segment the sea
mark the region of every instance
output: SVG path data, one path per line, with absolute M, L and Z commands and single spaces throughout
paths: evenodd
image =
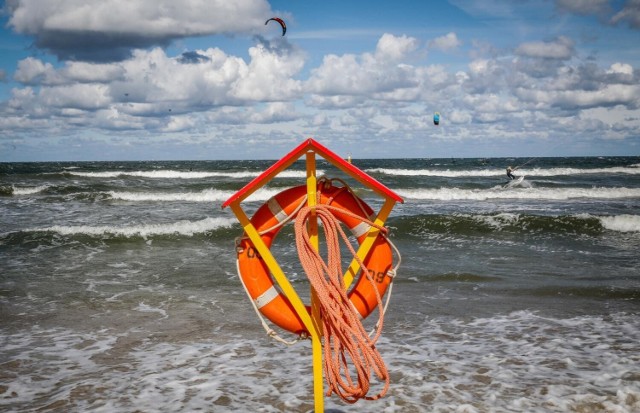
M 313 412 L 314 402 L 310 340 L 287 347 L 266 335 L 239 280 L 236 268 L 235 239 L 243 233 L 233 212 L 220 206 L 275 161 L 248 161 L 41 162 L 0 164 L 0 412 Z M 402 255 L 377 347 L 390 373 L 390 389 L 383 399 L 347 404 L 334 395 L 323 398 L 326 412 L 640 412 L 640 157 L 600 157 L 533 158 L 353 159 L 353 164 L 401 196 L 387 221 L 389 236 Z M 241 203 L 248 216 L 275 194 L 305 182 L 305 163 L 297 162 Z M 277 236 L 277 259 L 297 291 L 308 291 L 308 283 L 296 255 L 291 224 Z M 383 204 L 378 195 L 319 158 L 317 175 L 344 179 L 363 200 L 376 210 Z M 512 165 L 523 182 L 507 188 L 506 167 Z M 370 394 L 377 394 L 383 384 L 373 377 Z M 363 321 L 372 324 L 375 314 Z

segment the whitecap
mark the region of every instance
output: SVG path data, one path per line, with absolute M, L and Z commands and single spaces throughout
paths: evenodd
M 501 176 L 505 175 L 504 169 L 479 169 L 457 170 L 421 169 L 405 169 L 383 168 L 372 168 L 366 170 L 367 172 L 401 176 L 426 176 L 449 177 L 486 177 Z M 520 175 L 542 177 L 593 174 L 640 174 L 640 169 L 633 164 L 629 167 L 619 167 L 580 169 L 582 168 L 523 168 L 517 170 Z
M 625 232 L 640 232 L 640 215 L 635 215 L 623 214 L 623 215 L 600 217 L 599 219 L 604 228 L 614 231 Z
M 197 221 L 192 221 L 184 220 L 171 223 L 159 224 L 147 224 L 116 227 L 112 226 L 68 225 L 56 225 L 48 227 L 30 229 L 26 231 L 41 232 L 54 232 L 63 235 L 70 236 L 77 235 L 100 236 L 110 235 L 128 237 L 140 236 L 145 237 L 163 235 L 172 235 L 191 236 L 223 228 L 229 228 L 236 224 L 235 219 L 218 217 L 216 218 L 207 218 Z
M 500 170 L 448 170 L 426 169 L 405 169 L 383 168 L 372 168 L 365 171 L 371 173 L 378 173 L 390 175 L 405 176 L 428 176 L 451 177 L 459 177 L 482 176 L 488 177 L 495 176 L 504 175 L 504 171 Z
M 396 192 L 403 197 L 411 199 L 448 201 L 453 200 L 478 200 L 501 199 L 531 199 L 536 200 L 540 199 L 559 200 L 565 200 L 582 198 L 593 199 L 609 199 L 636 198 L 640 197 L 640 188 L 609 188 L 603 187 L 581 188 L 576 187 L 570 188 L 520 188 L 505 190 L 494 188 L 487 190 L 476 189 L 444 188 L 434 189 L 423 189 L 419 188 L 399 189 Z
M 217 202 L 224 201 L 232 195 L 232 192 L 213 189 L 208 189 L 198 192 L 176 192 L 172 193 L 166 192 L 132 192 L 112 191 L 106 192 L 112 199 L 119 200 L 137 202 Z
M 113 199 L 132 202 L 219 202 L 224 202 L 236 192 L 213 189 L 206 189 L 198 192 L 136 192 L 110 191 L 106 193 Z M 279 193 L 281 189 L 262 188 L 251 194 L 247 199 L 248 202 L 265 201 Z
M 67 172 L 71 175 L 93 178 L 111 178 L 127 176 L 156 179 L 200 179 L 217 177 L 238 178 L 252 178 L 261 174 L 261 171 L 189 171 L 167 170 L 156 170 L 154 171 L 113 171 L 91 172 L 77 172 L 79 171 Z M 279 173 L 276 177 L 283 178 L 306 178 L 306 171 L 291 170 L 287 170 Z M 317 174 L 322 175 L 323 171 L 318 169 Z
M 29 187 L 19 187 L 13 186 L 13 195 L 30 195 L 45 191 L 49 186 L 47 185 L 39 185 L 41 186 Z

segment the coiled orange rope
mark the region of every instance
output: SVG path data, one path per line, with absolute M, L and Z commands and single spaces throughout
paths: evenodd
M 375 345 L 381 333 L 383 321 L 382 299 L 374 287 L 378 296 L 379 324 L 376 334 L 372 337 L 368 335 L 348 297 L 342 274 L 339 234 L 358 262 L 368 280 L 373 283 L 373 279 L 359 258 L 338 220 L 332 213 L 332 209 L 338 210 L 342 214 L 351 215 L 385 232 L 385 228 L 348 211 L 328 205 L 319 204 L 314 207 L 316 215 L 324 230 L 327 247 L 327 262 L 323 260 L 320 252 L 315 249 L 310 240 L 307 224 L 313 209 L 305 205 L 299 212 L 294 225 L 298 252 L 301 263 L 318 298 L 323 329 L 324 343 L 324 371 L 328 386 L 327 397 L 334 392 L 347 403 L 354 403 L 361 399 L 374 400 L 383 397 L 389 389 L 389 375 L 385 364 Z M 373 371 L 384 384 L 383 389 L 374 396 L 368 396 Z M 356 372 L 356 378 L 352 377 L 352 371 Z

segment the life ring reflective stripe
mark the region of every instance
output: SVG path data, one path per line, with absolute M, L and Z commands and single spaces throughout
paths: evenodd
M 260 257 L 252 243 L 246 236 L 239 241 L 237 250 L 238 270 L 247 291 L 261 313 L 273 323 L 286 330 L 296 334 L 309 333 L 289 301 L 277 288 L 266 264 Z M 348 294 L 351 302 L 360 315 L 365 318 L 378 307 L 378 297 L 383 297 L 392 279 L 387 272 L 392 269 L 393 257 L 389 242 L 383 235 L 378 235 L 363 263 L 369 270 L 372 277 L 371 281 L 360 271 Z M 307 190 L 306 184 L 288 189 L 276 195 L 260 207 L 251 218 L 251 222 L 258 232 L 266 246 L 270 248 L 281 227 L 279 223 L 297 213 L 298 208 L 306 201 Z M 347 188 L 334 186 L 322 181 L 318 186 L 318 204 L 331 205 L 370 220 L 374 211 L 363 201 L 352 194 Z M 370 226 L 358 218 L 333 210 L 334 214 L 338 220 L 350 229 L 360 245 L 364 240 Z

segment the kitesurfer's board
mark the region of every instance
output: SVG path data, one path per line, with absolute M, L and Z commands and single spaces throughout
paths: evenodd
M 522 183 L 525 177 L 523 176 L 521 176 L 517 178 L 508 182 L 508 183 L 503 186 L 503 188 L 511 188 L 516 186 Z

